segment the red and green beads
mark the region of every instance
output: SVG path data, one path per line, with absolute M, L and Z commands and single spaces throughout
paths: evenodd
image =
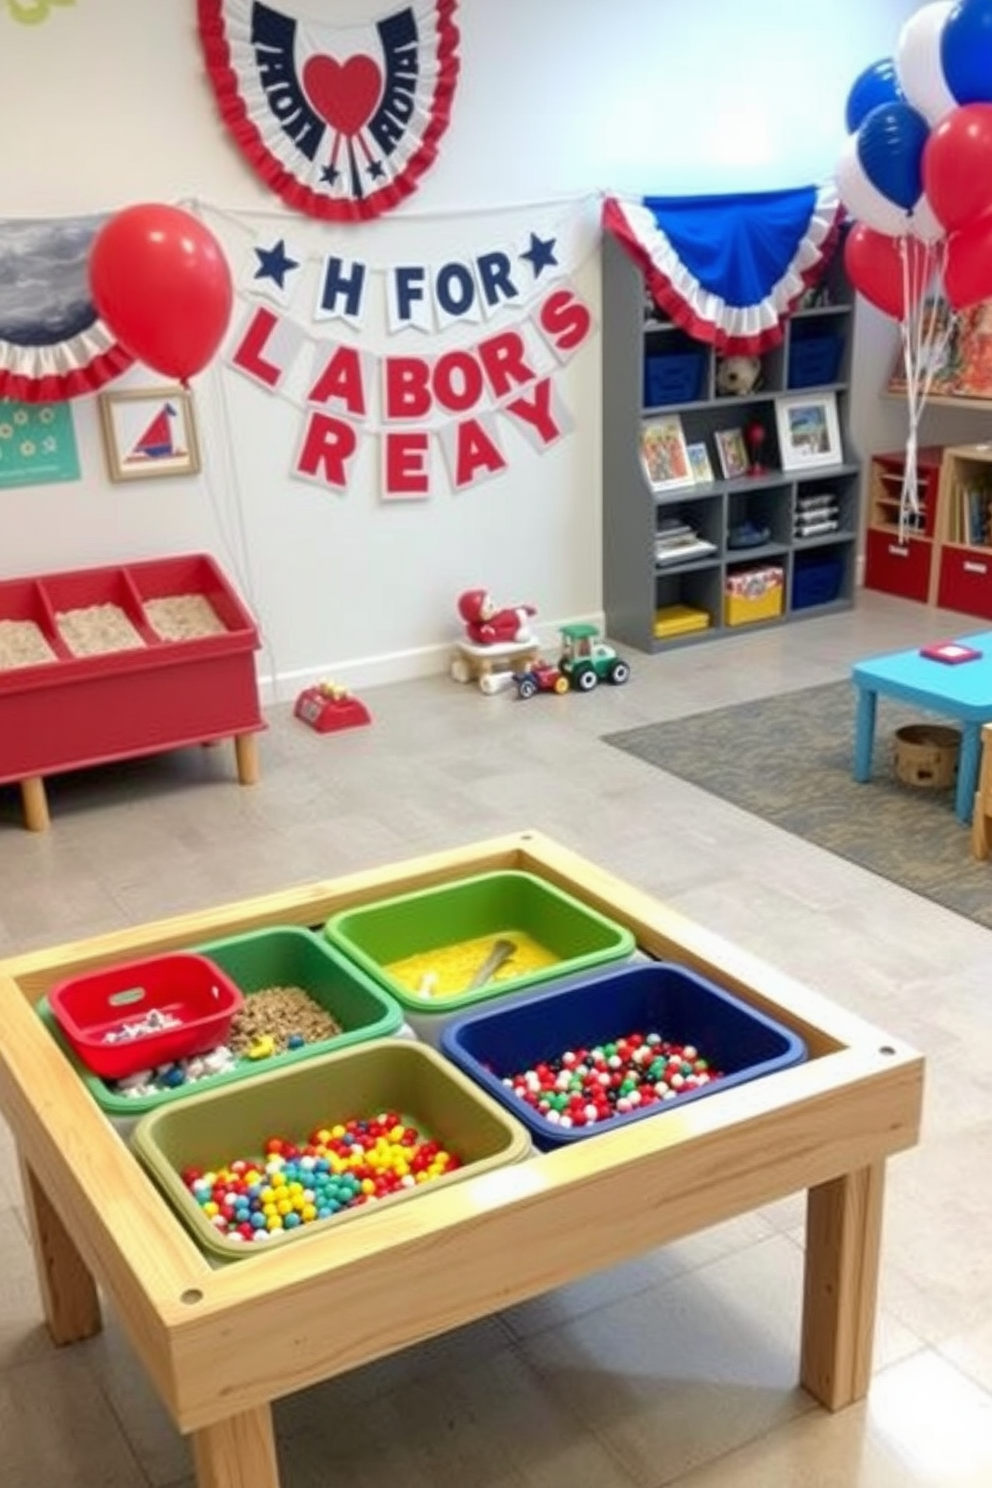
M 593 1126 L 638 1109 L 674 1099 L 722 1077 L 720 1072 L 713 1069 L 695 1046 L 668 1041 L 657 1031 L 636 1032 L 593 1047 L 568 1050 L 557 1057 L 503 1078 L 503 1084 L 552 1124 L 564 1128 Z
M 366 1120 L 355 1119 L 316 1129 L 302 1145 L 273 1135 L 265 1144 L 265 1156 L 237 1158 L 211 1172 L 189 1167 L 182 1172 L 182 1180 L 212 1225 L 228 1240 L 256 1243 L 282 1238 L 299 1228 L 347 1210 L 430 1182 L 461 1167 L 461 1160 L 394 1112 L 386 1112 Z

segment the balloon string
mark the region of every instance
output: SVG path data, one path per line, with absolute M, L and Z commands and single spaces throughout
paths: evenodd
M 921 253 L 910 255 L 907 239 L 900 239 L 905 314 L 901 326 L 909 422 L 899 509 L 898 540 L 904 544 L 908 529 L 918 530 L 921 516 L 918 483 L 919 430 L 923 413 L 937 373 L 943 364 L 956 327 L 956 315 L 944 301 L 925 293 L 933 281 L 942 282 L 946 253 L 945 242 L 926 245 Z

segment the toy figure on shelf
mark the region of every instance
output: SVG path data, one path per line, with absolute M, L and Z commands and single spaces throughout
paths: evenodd
M 458 612 L 465 626 L 467 638 L 476 645 L 485 645 L 533 642 L 530 620 L 536 613 L 534 606 L 524 605 L 508 608 L 498 608 L 487 589 L 472 589 L 462 593 L 457 600 Z

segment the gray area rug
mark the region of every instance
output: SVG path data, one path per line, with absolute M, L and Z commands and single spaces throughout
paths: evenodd
M 955 818 L 952 791 L 915 788 L 898 782 L 892 768 L 893 731 L 905 723 L 926 721 L 926 715 L 879 697 L 872 782 L 859 785 L 852 780 L 855 697 L 853 685 L 844 681 L 606 735 L 604 741 L 733 805 L 992 929 L 992 861 L 982 864 L 971 857 L 969 830 Z

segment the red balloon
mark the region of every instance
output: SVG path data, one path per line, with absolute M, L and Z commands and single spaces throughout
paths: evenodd
M 948 235 L 944 273 L 944 288 L 947 299 L 953 310 L 960 310 L 992 298 L 992 213 Z
M 95 235 L 89 258 L 90 291 L 98 313 L 125 350 L 154 370 L 184 382 L 211 361 L 229 324 L 233 298 L 231 271 L 218 241 L 199 219 L 178 207 L 158 204 L 142 204 L 123 209 Z
M 845 267 L 848 277 L 859 292 L 880 310 L 898 320 L 905 319 L 908 304 L 911 309 L 922 298 L 928 276 L 929 257 L 927 245 L 915 237 L 896 238 L 879 232 L 863 223 L 856 223 L 847 236 L 844 251 Z
M 964 227 L 992 210 L 992 103 L 981 102 L 953 108 L 933 128 L 924 148 L 922 166 L 924 188 L 934 213 L 948 232 Z

